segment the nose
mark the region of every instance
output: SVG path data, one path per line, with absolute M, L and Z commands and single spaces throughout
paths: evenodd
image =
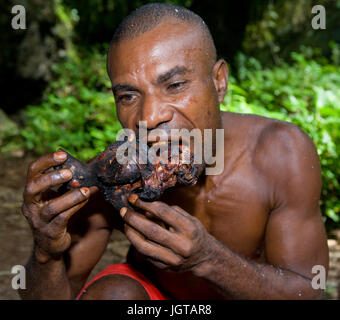
M 158 99 L 153 96 L 151 97 L 145 97 L 142 105 L 140 109 L 139 115 L 136 120 L 136 128 L 139 129 L 139 121 L 146 121 L 147 129 L 151 130 L 156 128 L 163 124 L 172 120 L 174 112 L 172 108 L 162 102 Z

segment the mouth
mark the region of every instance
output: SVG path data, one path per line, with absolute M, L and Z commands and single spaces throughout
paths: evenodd
M 190 137 L 189 139 L 181 136 L 167 136 L 168 137 L 164 137 L 163 136 L 161 141 L 159 137 L 155 142 L 155 139 L 149 139 L 148 137 L 147 145 L 149 148 L 154 147 L 161 147 L 165 145 L 169 145 L 169 149 L 173 146 L 174 148 L 178 147 L 181 151 L 185 148 L 190 148 L 190 151 L 192 151 L 190 140 Z
M 171 138 L 165 141 L 164 140 L 160 141 L 149 141 L 147 144 L 148 148 L 152 148 L 156 156 L 161 158 L 162 163 L 182 163 L 183 159 L 187 159 L 186 161 L 194 156 L 193 147 L 186 141 L 181 137 L 173 140 Z

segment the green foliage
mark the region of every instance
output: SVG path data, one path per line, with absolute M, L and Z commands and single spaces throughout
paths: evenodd
M 282 62 L 277 66 L 271 69 L 263 68 L 258 61 L 240 54 L 238 58 L 238 71 L 237 75 L 238 81 L 232 78 L 229 91 L 221 108 L 227 111 L 243 113 L 252 113 L 291 122 L 297 125 L 307 133 L 315 143 L 322 167 L 323 185 L 321 200 L 321 208 L 331 224 L 340 222 L 340 209 L 339 190 L 340 168 L 339 164 L 340 148 L 340 67 L 329 63 L 319 55 L 317 50 L 303 48 L 303 53 L 291 53 L 292 63 Z
M 272 68 L 264 68 L 257 60 L 239 54 L 237 73 L 230 81 L 229 89 L 221 108 L 226 111 L 256 114 L 291 122 L 303 129 L 314 141 L 321 160 L 323 180 L 323 188 L 321 200 L 321 207 L 324 215 L 330 224 L 340 222 L 339 182 L 340 168 L 338 161 L 340 150 L 340 69 L 338 65 L 331 64 L 319 55 L 317 51 L 305 48 L 302 53 L 292 53 L 290 62 L 283 62 Z M 25 111 L 26 124 L 22 132 L 26 148 L 42 154 L 48 151 L 54 151 L 61 147 L 84 160 L 94 156 L 115 140 L 117 131 L 121 128 L 115 113 L 114 99 L 110 87 L 110 82 L 106 73 L 105 60 L 106 51 L 97 49 L 87 54 L 80 54 L 80 63 L 66 61 L 54 67 L 55 79 L 51 84 L 45 94 L 43 103 L 38 106 L 29 106 Z
M 156 2 L 163 2 L 171 4 L 181 5 L 187 7 L 191 6 L 193 0 L 167 0 L 163 1 L 147 0 L 93 0 L 89 1 L 69 0 L 59 0 L 65 11 L 70 11 L 78 20 L 74 29 L 76 36 L 73 40 L 75 44 L 90 45 L 107 42 L 112 36 L 114 31 L 122 20 L 133 10 L 145 4 Z
M 329 42 L 332 41 L 339 43 L 339 38 L 334 35 L 338 33 L 340 14 L 340 9 L 338 1 L 326 0 L 296 0 L 294 1 L 280 0 L 274 1 L 263 1 L 253 7 L 255 14 L 246 26 L 245 34 L 243 40 L 243 51 L 247 54 L 255 57 L 265 64 L 271 63 L 278 64 L 282 58 L 287 59 L 292 51 L 294 51 L 302 45 L 313 47 L 323 48 L 324 54 L 329 55 Z M 323 5 L 327 13 L 326 26 L 326 32 L 321 32 L 317 29 L 312 29 L 311 22 L 316 13 L 312 13 L 312 8 L 316 5 Z
M 20 136 L 19 131 L 18 125 L 7 116 L 5 112 L 1 109 L 0 110 L 0 152 L 4 154 L 13 154 L 13 152 L 20 151 L 21 147 L 22 140 Z
M 70 58 L 74 60 L 78 59 L 76 50 L 73 44 L 73 40 L 75 36 L 74 30 L 75 26 L 79 20 L 79 16 L 78 15 L 77 10 L 73 9 L 71 10 L 66 6 L 64 4 L 62 0 L 55 0 L 54 2 L 55 8 L 55 12 L 58 22 L 55 26 L 53 31 L 56 36 L 64 40 L 66 55 Z
M 106 70 L 105 50 L 100 51 L 97 49 L 80 56 L 81 63 L 66 61 L 54 67 L 55 80 L 51 82 L 48 89 L 45 93 L 42 104 L 37 106 L 28 106 L 25 111 L 25 128 L 20 132 L 24 138 L 26 149 L 35 151 L 39 154 L 56 150 L 60 147 L 84 160 L 94 156 L 115 140 L 117 131 L 121 128 L 115 113 L 114 99 L 111 90 L 111 85 Z

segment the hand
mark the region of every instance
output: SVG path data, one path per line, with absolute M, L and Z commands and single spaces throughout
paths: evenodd
M 44 263 L 48 261 L 52 258 L 58 257 L 71 246 L 71 237 L 67 230 L 67 226 L 70 218 L 81 208 L 87 203 L 91 193 L 96 191 L 96 187 L 92 188 L 84 188 L 71 190 L 62 195 L 50 189 L 53 187 L 69 181 L 72 177 L 72 172 L 66 169 L 46 171 L 54 166 L 60 165 L 67 160 L 67 153 L 60 151 L 55 153 L 51 153 L 43 156 L 30 165 L 27 174 L 27 180 L 24 192 L 24 201 L 22 207 L 22 213 L 27 219 L 33 232 L 34 242 L 34 252 L 36 257 L 39 262 Z
M 170 206 L 162 202 L 157 201 L 153 202 L 145 202 L 139 199 L 137 195 L 133 194 L 128 199 L 135 207 L 146 211 L 145 215 L 125 207 L 119 211 L 125 223 L 125 234 L 134 247 L 141 253 L 145 255 L 147 260 L 159 268 L 164 269 L 169 269 L 175 271 L 186 271 L 191 270 L 210 259 L 211 255 L 211 249 L 212 237 L 207 231 L 200 221 L 186 212 L 178 206 Z M 169 226 L 168 230 L 150 219 L 152 217 L 157 218 Z

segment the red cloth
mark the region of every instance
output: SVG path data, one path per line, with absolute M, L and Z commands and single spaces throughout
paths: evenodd
M 110 275 L 118 274 L 127 276 L 136 280 L 141 284 L 148 294 L 151 300 L 168 300 L 168 298 L 163 295 L 152 283 L 152 282 L 141 273 L 135 269 L 129 264 L 123 263 L 125 264 L 119 264 L 111 265 L 106 268 L 96 275 L 92 280 L 88 282 L 80 292 L 76 299 L 78 301 L 85 289 L 95 281 L 105 276 Z

